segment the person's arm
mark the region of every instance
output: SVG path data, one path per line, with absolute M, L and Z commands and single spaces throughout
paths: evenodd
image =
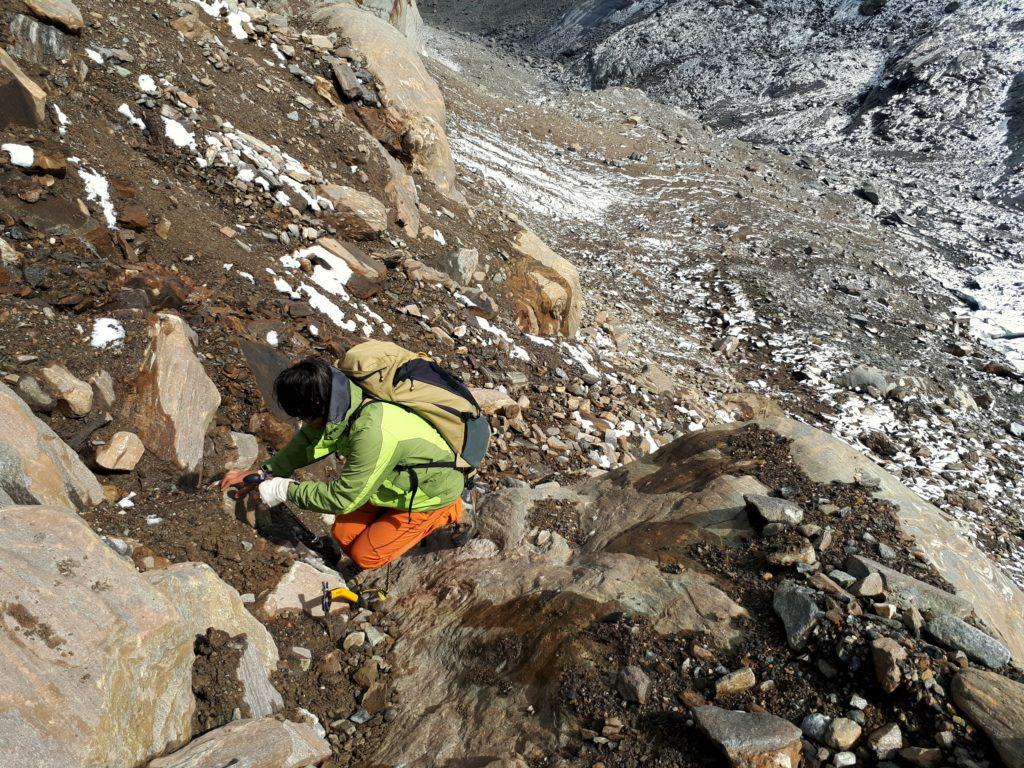
M 349 435 L 349 448 L 346 456 L 347 460 L 337 479 L 329 483 L 310 481 L 292 484 L 288 489 L 288 500 L 302 508 L 328 514 L 343 515 L 363 506 L 399 462 L 398 439 L 382 430 L 380 407 L 374 407 L 372 412 L 368 409 L 353 427 Z
M 323 429 L 316 429 L 304 425 L 294 436 L 288 444 L 262 465 L 263 469 L 278 477 L 289 477 L 295 470 L 313 463 L 318 459 L 313 454 L 313 450 L 323 433 Z

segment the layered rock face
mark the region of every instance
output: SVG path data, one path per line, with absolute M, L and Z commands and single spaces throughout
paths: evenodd
M 181 317 L 167 313 L 159 313 L 150 325 L 150 341 L 136 383 L 137 399 L 135 415 L 140 437 L 148 450 L 167 461 L 174 462 L 182 471 L 186 482 L 196 482 L 202 463 L 205 436 L 220 402 L 220 395 L 195 354 L 198 338 Z
M 523 331 L 535 334 L 573 336 L 579 328 L 584 301 L 578 271 L 572 263 L 557 254 L 529 229 L 522 229 L 512 242 L 516 255 L 510 267 L 511 274 L 508 287 L 516 303 L 516 323 Z
M 193 649 L 196 635 L 212 625 L 235 635 L 245 633 L 253 644 L 265 676 L 276 666 L 277 650 L 267 631 L 245 610 L 238 595 L 206 565 L 184 564 L 143 575 L 101 541 L 74 512 L 51 506 L 16 506 L 0 510 L 0 564 L 6 576 L 0 588 L 4 634 L 0 646 L 0 720 L 3 724 L 0 765 L 28 764 L 43 767 L 134 766 L 189 739 L 194 701 L 191 688 Z

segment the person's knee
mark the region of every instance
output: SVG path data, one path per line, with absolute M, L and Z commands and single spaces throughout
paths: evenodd
M 332 526 L 331 535 L 343 550 L 347 552 L 357 538 L 366 528 L 354 525 L 348 525 L 338 522 Z
M 393 558 L 383 555 L 363 541 L 358 541 L 346 552 L 355 565 L 361 569 L 368 570 L 379 568 L 387 564 Z

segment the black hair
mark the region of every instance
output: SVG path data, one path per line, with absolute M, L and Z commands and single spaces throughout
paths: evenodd
M 316 419 L 326 415 L 330 404 L 332 377 L 330 365 L 317 358 L 308 358 L 282 371 L 276 378 L 274 384 L 274 396 L 281 408 L 291 417 L 306 420 Z

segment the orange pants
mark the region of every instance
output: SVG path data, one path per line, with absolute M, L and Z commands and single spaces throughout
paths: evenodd
M 342 549 L 360 569 L 374 569 L 385 565 L 403 554 L 438 528 L 457 522 L 463 513 L 462 499 L 458 499 L 453 503 L 434 510 L 410 513 L 406 510 L 383 508 L 368 504 L 350 513 L 336 518 L 331 533 Z

